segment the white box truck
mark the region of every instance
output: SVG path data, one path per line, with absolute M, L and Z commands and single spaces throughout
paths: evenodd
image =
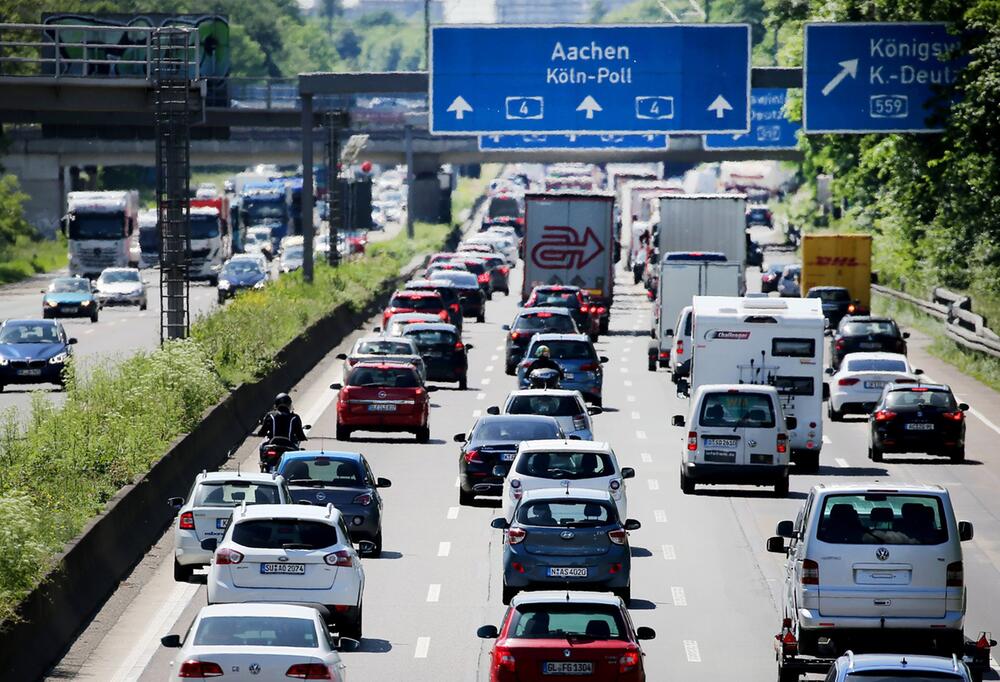
M 525 268 L 521 301 L 526 301 L 533 287 L 540 285 L 560 284 L 577 286 L 587 292 L 594 303 L 604 309 L 600 322 L 600 333 L 607 333 L 613 294 L 614 236 L 613 213 L 614 199 L 611 193 L 583 192 L 528 193 L 525 198 L 525 226 L 524 249 Z
M 746 259 L 746 233 L 745 218 L 746 196 L 741 194 L 667 194 L 659 198 L 659 224 L 657 244 L 660 257 L 669 252 L 701 251 L 723 253 L 729 262 L 738 264 L 742 272 Z
M 780 395 L 785 416 L 796 416 L 797 425 L 788 435 L 793 458 L 803 469 L 816 470 L 823 441 L 822 427 L 824 318 L 819 299 L 795 299 L 789 298 L 696 296 L 693 300 L 692 344 L 693 354 L 689 387 L 683 378 L 678 383 L 679 392 L 688 392 L 708 384 L 765 384 L 774 386 Z

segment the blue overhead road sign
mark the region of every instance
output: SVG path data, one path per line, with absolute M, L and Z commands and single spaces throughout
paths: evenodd
M 951 34 L 943 23 L 810 23 L 805 28 L 804 102 L 803 107 L 804 129 L 808 133 L 933 132 L 941 130 L 940 114 L 934 110 L 933 103 L 940 89 L 953 83 L 964 59 L 946 60 L 946 55 L 959 47 L 959 37 Z
M 506 151 L 529 150 L 630 150 L 634 151 L 649 150 L 662 151 L 668 149 L 668 135 L 652 134 L 521 134 L 479 136 L 479 147 L 480 151 L 502 150 Z
M 704 136 L 704 148 L 718 150 L 762 150 L 797 149 L 797 132 L 802 129 L 800 123 L 789 119 L 785 112 L 784 107 L 787 97 L 787 90 L 780 88 L 753 88 L 751 92 L 751 126 L 749 134 L 735 134 L 731 135 L 715 134 Z
M 430 131 L 440 135 L 491 135 L 508 133 L 565 134 L 602 133 L 740 133 L 749 131 L 750 55 L 750 28 L 746 25 L 681 24 L 673 25 L 603 26 L 584 25 L 536 26 L 438 26 L 432 27 L 430 69 Z

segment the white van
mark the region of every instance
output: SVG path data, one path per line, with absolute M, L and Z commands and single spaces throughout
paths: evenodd
M 789 429 L 795 428 L 795 417 L 784 417 L 778 392 L 773 386 L 757 385 L 718 384 L 699 386 L 693 397 L 689 416 L 674 415 L 673 426 L 687 427 L 686 445 L 681 459 L 680 476 L 681 489 L 686 495 L 694 492 L 696 483 L 774 485 L 776 495 L 787 496 L 789 483 Z
M 795 521 L 780 521 L 775 536 L 766 541 L 768 551 L 787 555 L 783 630 L 791 632 L 800 654 L 835 656 L 854 646 L 869 650 L 891 641 L 962 657 L 966 600 L 961 542 L 973 539 L 972 523 L 956 520 L 948 491 L 940 486 L 907 485 L 899 486 L 875 483 L 813 487 Z
M 685 306 L 678 315 L 677 319 L 673 328 L 672 344 L 668 361 L 668 367 L 671 373 L 671 379 L 675 383 L 681 378 L 687 378 L 690 374 L 691 360 L 693 356 L 692 336 L 693 316 L 693 306 Z

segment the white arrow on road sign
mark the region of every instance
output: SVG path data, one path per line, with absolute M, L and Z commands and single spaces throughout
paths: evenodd
M 852 79 L 856 78 L 859 61 L 858 59 L 853 59 L 839 62 L 841 69 L 822 89 L 822 95 L 827 96 L 849 75 Z
M 603 111 L 602 108 L 591 95 L 587 95 L 576 109 L 576 111 L 586 111 L 586 119 L 594 119 L 594 111 Z
M 707 108 L 708 111 L 714 111 L 719 119 L 723 118 L 725 111 L 734 109 L 729 103 L 720 93 Z
M 473 108 L 469 104 L 461 95 L 458 95 L 447 109 L 448 112 L 454 112 L 456 119 L 461 120 L 463 119 L 466 112 L 472 112 Z

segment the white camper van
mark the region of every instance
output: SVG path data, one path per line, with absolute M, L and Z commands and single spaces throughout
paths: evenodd
M 690 374 L 690 391 L 707 384 L 767 384 L 775 387 L 781 399 L 783 414 L 796 418 L 797 426 L 788 433 L 792 459 L 805 469 L 817 469 L 823 441 L 822 420 L 824 318 L 818 299 L 790 299 L 696 296 L 693 300 L 693 318 L 692 335 L 693 356 Z M 689 383 L 682 379 L 678 383 L 678 390 L 687 392 Z

